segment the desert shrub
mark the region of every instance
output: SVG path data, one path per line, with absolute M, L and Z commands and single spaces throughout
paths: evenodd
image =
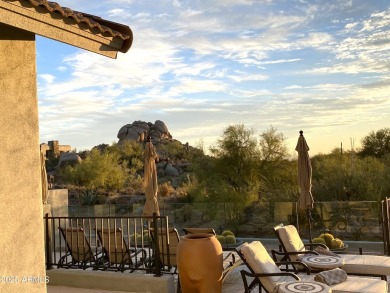
M 106 197 L 95 190 L 87 189 L 80 192 L 79 198 L 82 205 L 87 205 L 104 204 L 106 201 Z
M 61 172 L 66 183 L 72 184 L 85 187 L 91 190 L 101 187 L 110 190 L 116 190 L 123 187 L 128 177 L 127 170 L 124 166 L 118 164 L 118 157 L 115 153 L 102 152 L 94 148 L 87 156 L 83 162 L 74 166 L 66 166 Z
M 168 197 L 172 195 L 175 191 L 174 189 L 169 183 L 165 182 L 166 183 L 161 184 L 158 188 L 159 195 L 162 197 Z
M 207 189 L 198 180 L 195 176 L 187 176 L 187 180 L 180 186 L 176 189 L 176 195 L 180 200 L 180 202 L 186 203 L 201 202 L 206 197 L 207 193 Z
M 183 158 L 185 152 L 185 148 L 180 141 L 167 141 L 159 145 L 159 150 L 163 155 L 165 157 L 176 160 L 177 159 Z
M 344 244 L 342 240 L 338 238 L 334 238 L 331 242 L 330 247 L 332 249 L 336 249 L 341 248 L 345 245 Z
M 144 181 L 143 177 L 138 174 L 129 174 L 128 179 L 127 177 L 124 187 L 120 190 L 124 193 L 130 194 L 135 193 L 142 193 L 144 190 Z
M 232 244 L 236 243 L 236 237 L 233 235 L 229 235 L 225 236 L 225 243 L 228 244 Z
M 222 233 L 223 237 L 224 235 L 225 237 L 230 235 L 231 236 L 235 236 L 235 235 L 232 231 L 228 230 L 224 230 Z
M 334 238 L 334 236 L 332 234 L 328 233 L 324 233 L 319 236 L 319 237 L 324 239 L 326 243 L 327 246 L 330 247 L 331 247 L 331 243 Z
M 326 242 L 324 238 L 320 237 L 315 237 L 317 238 L 313 238 L 312 241 L 314 243 L 320 243 L 326 245 Z
M 217 235 L 216 237 L 217 239 L 221 244 L 222 245 L 226 244 L 226 240 L 225 236 L 221 235 Z
M 143 239 L 144 243 L 149 241 L 149 239 L 150 237 L 148 232 L 146 230 L 143 235 Z M 142 242 L 142 234 L 136 234 L 136 240 L 138 243 Z

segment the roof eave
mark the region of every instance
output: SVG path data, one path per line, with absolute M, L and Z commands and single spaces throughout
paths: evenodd
M 50 14 L 37 13 L 37 12 L 23 7 L 12 2 L 0 1 L 0 22 L 28 31 L 32 32 L 38 35 L 58 41 L 115 59 L 118 52 L 127 52 L 131 46 L 132 42 L 132 33 L 129 27 L 127 32 L 131 37 L 124 40 L 120 37 L 104 36 L 101 34 L 96 34 L 92 33 L 87 30 L 80 29 L 79 25 L 68 24 L 65 22 L 51 17 Z
M 84 16 L 89 18 L 98 22 L 102 25 L 104 25 L 111 28 L 120 33 L 129 37 L 128 39 L 124 40 L 123 47 L 120 51 L 120 52 L 125 53 L 129 50 L 132 44 L 133 40 L 133 33 L 130 27 L 118 23 L 103 19 L 94 15 L 92 15 L 82 12 L 78 12 L 80 13 Z M 73 11 L 76 12 L 78 11 Z

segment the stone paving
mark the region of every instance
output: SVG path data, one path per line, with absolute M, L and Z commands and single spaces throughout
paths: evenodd
M 227 276 L 223 283 L 222 293 L 244 293 L 244 288 L 240 272 L 243 269 L 247 270 L 245 265 L 239 265 L 230 272 Z M 359 247 L 363 248 L 363 252 L 366 253 L 380 254 L 383 253 L 382 248 L 384 243 L 360 242 L 356 243 L 350 242 L 349 245 L 350 252 L 358 252 Z M 66 287 L 54 286 L 48 286 L 47 293 L 121 293 L 118 291 L 113 291 L 90 289 L 83 289 Z M 275 249 L 279 249 L 279 246 L 275 239 L 261 239 L 262 243 L 266 246 L 268 250 Z M 246 239 L 247 243 L 255 239 Z M 240 259 L 238 255 L 236 255 L 236 260 Z

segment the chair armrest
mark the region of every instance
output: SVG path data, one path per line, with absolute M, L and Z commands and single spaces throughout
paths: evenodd
M 288 252 L 287 254 L 291 255 L 302 254 L 309 254 L 320 255 L 318 252 L 310 250 L 305 250 L 307 251 L 297 252 Z
M 290 276 L 296 279 L 296 280 L 300 280 L 300 279 L 296 274 L 289 272 L 271 273 L 260 273 L 262 274 L 251 273 L 244 270 L 241 270 L 240 272 L 243 277 L 247 277 L 246 276 L 255 278 L 258 277 L 263 277 L 280 276 Z
M 245 290 L 245 293 L 250 293 L 256 284 L 258 284 L 259 288 L 259 292 L 262 292 L 262 288 L 263 286 L 260 281 L 259 277 L 281 276 L 290 276 L 297 280 L 299 280 L 299 278 L 296 274 L 288 272 L 275 273 L 261 274 L 254 274 L 243 270 L 240 271 L 242 277 Z M 250 284 L 248 286 L 248 282 L 246 277 L 249 277 L 254 278 Z
M 306 251 L 294 252 L 285 252 L 286 254 L 291 255 L 307 254 L 310 254 L 319 255 L 319 253 L 315 251 L 309 250 L 304 250 Z
M 309 247 L 311 249 L 309 250 L 313 250 L 317 247 L 321 247 L 327 249 L 329 248 L 324 244 L 322 243 L 308 243 L 304 244 L 305 247 Z
M 310 275 L 311 272 L 309 267 L 304 263 L 300 261 L 282 261 L 280 262 L 275 262 L 275 264 L 279 266 L 279 267 L 284 265 L 285 267 L 286 265 L 286 271 L 288 271 L 288 266 L 291 265 L 294 269 L 294 273 L 298 273 L 298 271 L 294 265 L 298 265 L 303 267 L 303 270 L 308 274 L 306 275 Z
M 229 258 L 230 257 L 231 257 L 231 261 L 229 262 L 229 266 L 232 266 L 236 261 L 236 257 L 234 253 L 233 252 L 229 252 L 223 259 L 223 261 L 227 261 Z
M 272 257 L 275 263 L 276 262 L 278 261 L 277 256 L 282 256 L 281 260 L 279 261 L 288 261 L 288 256 L 285 252 L 279 251 L 272 249 L 271 250 Z
M 271 250 L 272 256 L 275 262 L 276 260 L 276 255 L 282 255 L 286 256 L 291 255 L 310 254 L 319 255 L 319 253 L 318 252 L 309 250 L 297 252 L 284 252 L 286 251 L 280 252 L 275 250 Z

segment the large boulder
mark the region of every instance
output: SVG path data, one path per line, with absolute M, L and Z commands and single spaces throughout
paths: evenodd
M 109 145 L 107 144 L 101 144 L 99 145 L 98 145 L 92 148 L 91 150 L 97 149 L 98 151 L 103 152 L 108 148 L 109 148 Z
M 148 123 L 140 121 L 136 121 L 131 124 L 124 125 L 119 131 L 117 135 L 119 142 L 126 140 L 132 140 L 140 142 L 143 142 L 147 134 L 150 130 L 150 127 Z
M 168 129 L 164 122 L 160 120 L 156 120 L 154 125 L 155 126 L 151 128 L 151 134 L 149 134 L 153 137 L 163 139 L 172 139 L 172 137 L 168 130 Z
M 70 165 L 74 165 L 82 162 L 82 160 L 78 153 L 67 152 L 65 153 L 61 153 L 58 165 L 56 166 L 58 167 L 62 167 L 69 164 Z
M 179 170 L 173 166 L 171 162 L 161 161 L 157 163 L 157 167 L 158 175 L 161 177 L 169 176 L 172 177 L 177 177 L 179 174 Z
M 143 143 L 147 137 L 151 136 L 154 143 L 157 141 L 164 140 L 164 139 L 168 140 L 173 139 L 167 127 L 164 122 L 160 120 L 156 120 L 154 124 L 150 122 L 135 121 L 131 124 L 127 124 L 121 127 L 117 135 L 119 144 L 126 140 L 131 140 Z
M 164 171 L 166 176 L 172 176 L 177 177 L 179 174 L 178 168 L 177 170 L 172 164 L 169 163 L 165 166 Z

